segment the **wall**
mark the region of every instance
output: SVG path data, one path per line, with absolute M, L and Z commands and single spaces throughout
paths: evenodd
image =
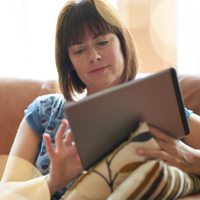
M 136 44 L 140 60 L 139 72 L 153 72 L 173 66 L 177 66 L 177 0 L 117 0 L 117 6 L 119 11 L 123 18 L 126 22 L 131 31 Z

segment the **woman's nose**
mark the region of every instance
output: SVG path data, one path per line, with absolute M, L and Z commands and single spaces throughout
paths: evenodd
M 97 49 L 93 48 L 89 51 L 89 62 L 95 62 L 101 60 L 101 56 L 102 57 Z

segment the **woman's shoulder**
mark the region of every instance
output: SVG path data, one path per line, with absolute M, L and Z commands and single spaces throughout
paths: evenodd
M 43 104 L 47 103 L 48 104 L 53 104 L 57 103 L 55 104 L 61 103 L 65 103 L 65 99 L 63 95 L 61 94 L 44 94 L 46 95 L 39 96 L 34 100 L 36 101 Z
M 44 131 L 52 122 L 56 122 L 61 120 L 64 116 L 64 109 L 65 99 L 62 94 L 45 94 L 47 95 L 38 96 L 28 107 L 25 111 L 25 117 L 27 121 L 34 130 L 40 134 L 44 132 Z
M 54 115 L 60 115 L 62 113 L 63 115 L 63 111 L 64 105 L 66 101 L 63 95 L 61 94 L 48 94 L 37 97 L 33 102 L 34 105 L 35 103 L 35 109 L 37 109 L 37 112 L 39 116 L 43 116 L 43 115 L 47 116 Z
M 56 105 L 59 106 L 63 105 L 65 103 L 65 99 L 62 94 L 46 94 L 44 95 L 36 97 L 36 98 L 30 103 L 28 107 L 25 111 L 28 110 L 43 108 L 52 107 L 52 106 L 55 107 Z
M 33 110 L 31 109 L 43 111 L 45 112 L 45 111 L 50 109 L 51 108 L 57 108 L 57 109 L 61 107 L 63 107 L 64 103 L 65 103 L 65 99 L 62 94 L 44 94 L 46 95 L 39 96 L 34 99 L 31 103 L 26 110 Z

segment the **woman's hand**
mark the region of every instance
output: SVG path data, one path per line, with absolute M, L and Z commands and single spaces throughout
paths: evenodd
M 46 143 L 46 148 L 51 161 L 49 175 L 47 176 L 47 180 L 50 190 L 51 194 L 52 194 L 57 190 L 65 186 L 74 178 L 79 175 L 82 171 L 82 166 L 75 146 L 73 142 L 72 134 L 70 130 L 67 134 L 65 138 L 64 139 L 64 134 L 67 127 L 68 127 L 68 123 L 66 119 L 62 120 L 62 121 L 55 138 L 55 149 L 52 148 L 51 143 L 51 139 L 49 135 L 48 134 L 44 134 L 44 139 Z
M 145 156 L 151 158 L 155 158 L 160 159 L 165 161 L 170 165 L 175 166 L 181 169 L 186 172 L 195 174 L 200 175 L 200 150 L 199 150 L 192 148 L 181 141 L 176 139 L 172 137 L 153 127 L 150 127 L 150 131 L 157 141 L 161 148 L 161 150 L 155 150 L 145 149 L 139 148 L 137 152 L 138 152 L 139 155 Z

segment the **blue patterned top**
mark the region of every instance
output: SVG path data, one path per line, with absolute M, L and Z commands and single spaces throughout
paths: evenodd
M 25 117 L 28 123 L 32 128 L 39 136 L 41 139 L 41 141 L 38 148 L 38 152 L 37 157 L 35 161 L 36 166 L 43 175 L 49 173 L 49 169 L 50 161 L 48 155 L 46 151 L 45 144 L 42 136 L 44 132 L 45 133 L 48 133 L 51 137 L 53 145 L 55 145 L 55 141 L 54 140 L 56 133 L 63 118 L 66 118 L 64 111 L 64 105 L 66 101 L 63 96 L 62 94 L 47 94 L 49 95 L 44 95 L 36 98 L 28 107 L 25 111 Z M 53 195 L 52 199 L 57 200 L 58 198 L 59 200 L 62 195 L 67 189 L 67 188 L 71 186 L 71 182 L 67 187 L 59 191 L 54 195 Z M 191 111 L 186 109 L 185 110 L 187 118 L 189 118 Z

